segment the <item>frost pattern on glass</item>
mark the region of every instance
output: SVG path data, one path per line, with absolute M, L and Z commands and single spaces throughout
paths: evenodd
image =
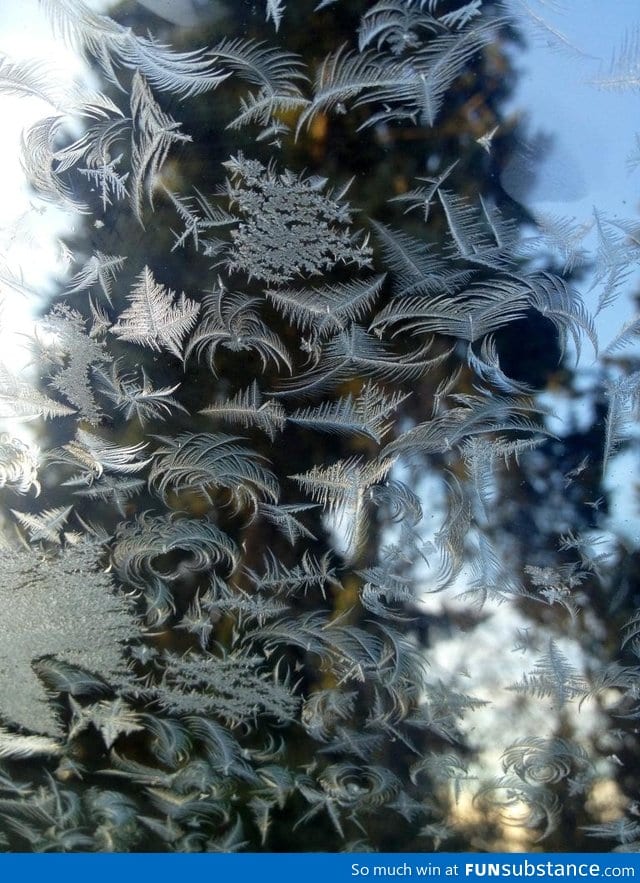
M 637 718 L 639 616 L 628 608 L 621 637 L 572 659 L 565 637 L 592 638 L 598 629 L 588 591 L 605 598 L 617 573 L 592 536 L 601 476 L 628 440 L 640 400 L 640 370 L 616 356 L 639 332 L 636 318 L 624 324 L 599 362 L 597 386 L 603 420 L 598 463 L 565 455 L 538 388 L 505 355 L 505 335 L 541 334 L 567 373 L 570 353 L 598 341 L 574 271 L 585 266 L 587 227 L 542 216 L 525 228 L 461 175 L 467 165 L 491 160 L 503 125 L 497 100 L 487 105 L 482 132 L 462 112 L 476 77 L 506 65 L 505 46 L 534 15 L 526 4 L 384 0 L 368 7 L 347 42 L 318 60 L 252 38 L 225 37 L 210 49 L 179 49 L 91 10 L 80 0 L 40 0 L 57 34 L 101 71 L 105 95 L 53 88 L 44 64 L 0 61 L 0 92 L 47 101 L 52 113 L 23 135 L 23 164 L 36 198 L 82 212 L 92 243 L 65 245 L 72 267 L 32 339 L 33 364 L 24 377 L 0 367 L 0 491 L 4 507 L 1 578 L 0 755 L 12 762 L 2 774 L 8 849 L 217 851 L 298 848 L 304 835 L 315 850 L 502 848 L 514 819 L 528 845 L 555 836 L 579 802 L 582 834 L 637 847 L 638 827 L 620 808 L 616 821 L 594 809 L 595 788 L 626 735 L 611 725 L 604 746 L 582 744 L 567 721 L 588 703 L 600 714 Z M 502 759 L 490 773 L 475 765 L 474 724 L 488 702 L 469 671 L 430 671 L 429 625 L 470 633 L 504 603 L 524 622 L 514 649 L 524 657 L 520 675 L 499 684 L 500 698 L 542 709 L 549 726 L 523 736 L 500 732 Z M 438 167 L 412 181 L 393 174 L 383 197 L 334 171 L 335 182 L 308 170 L 333 125 L 346 126 L 358 149 L 402 154 L 404 140 L 431 137 Z M 637 225 L 593 211 L 593 275 L 603 311 L 622 293 L 639 255 Z M 199 137 L 174 118 L 187 105 L 226 115 L 227 155 L 198 180 L 189 159 Z M 531 546 L 514 541 L 508 522 L 526 518 L 516 488 L 538 493 L 551 484 L 559 525 L 525 525 Z M 625 37 L 601 88 L 636 88 L 637 33 Z M 259 10 L 268 27 L 286 33 L 287 3 L 267 0 Z M 424 612 L 420 598 L 440 592 L 448 600 L 441 617 Z M 12 432 L 20 420 L 36 426 L 37 446 Z M 2 283 L 22 292 L 21 279 L 1 268 Z M 424 493 L 423 476 L 436 476 L 438 489 Z M 548 623 L 544 643 L 534 623 Z

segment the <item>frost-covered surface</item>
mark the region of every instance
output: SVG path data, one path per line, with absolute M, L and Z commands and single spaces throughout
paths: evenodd
M 637 319 L 624 324 L 598 364 L 593 389 L 605 418 L 585 457 L 568 436 L 556 438 L 540 391 L 559 361 L 572 391 L 568 354 L 598 345 L 595 323 L 582 298 L 581 277 L 589 268 L 602 312 L 619 298 L 640 255 L 636 225 L 595 210 L 588 226 L 557 218 L 520 219 L 498 208 L 496 190 L 462 170 L 484 168 L 512 124 L 475 83 L 507 81 L 506 47 L 531 20 L 532 6 L 489 3 L 392 0 L 373 4 L 322 60 L 232 34 L 203 49 L 180 47 L 92 10 L 79 0 L 41 0 L 57 37 L 98 68 L 104 91 L 55 87 L 42 62 L 0 62 L 0 91 L 45 103 L 48 113 L 23 134 L 22 159 L 36 206 L 53 203 L 84 217 L 85 234 L 63 246 L 71 268 L 30 341 L 33 369 L 27 376 L 2 368 L 0 482 L 5 520 L 1 556 L 0 755 L 9 758 L 1 809 L 9 849 L 294 849 L 303 830 L 312 849 L 504 847 L 507 825 L 518 820 L 525 845 L 545 836 L 553 848 L 574 848 L 561 838 L 567 824 L 613 842 L 635 840 L 622 792 L 612 814 L 599 808 L 593 794 L 616 774 L 610 757 L 637 751 L 616 712 L 636 716 L 638 619 L 621 546 L 599 553 L 599 489 L 638 409 L 640 371 L 617 354 L 638 333 Z M 430 166 L 414 182 L 397 175 L 389 193 L 379 194 L 380 181 L 333 181 L 309 171 L 337 119 L 362 150 L 384 149 L 400 165 L 403 139 L 431 138 Z M 229 150 L 222 162 L 188 165 L 200 137 L 176 118 L 193 103 L 213 114 L 219 99 Z M 636 88 L 632 34 L 594 88 Z M 512 354 L 537 334 L 557 359 L 541 381 Z M 270 1 L 262 10 L 270 37 L 287 32 L 288 4 Z M 22 441 L 11 429 L 30 420 L 38 443 Z M 492 670 L 480 659 L 494 627 Z M 419 475 L 433 475 L 434 494 L 421 493 Z M 1 271 L 10 288 L 23 290 L 19 274 Z M 575 724 L 583 707 L 590 726 Z

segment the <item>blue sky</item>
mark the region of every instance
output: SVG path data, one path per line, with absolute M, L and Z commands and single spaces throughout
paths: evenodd
M 522 200 L 533 213 L 570 219 L 578 225 L 593 225 L 594 207 L 601 217 L 631 221 L 640 225 L 640 166 L 630 170 L 627 158 L 635 152 L 640 153 L 635 137 L 640 137 L 640 3 L 636 0 L 561 0 L 509 0 L 509 8 L 519 11 L 528 37 L 529 50 L 514 54 L 514 64 L 519 73 L 517 87 L 508 111 L 524 121 L 529 136 L 541 133 L 551 136 L 554 145 L 547 158 L 533 157 L 538 181 Z M 630 450 L 616 457 L 607 473 L 607 486 L 611 494 L 611 513 L 606 526 L 632 546 L 640 546 L 640 520 L 635 488 L 638 465 L 638 452 Z M 561 392 L 548 397 L 548 403 L 560 419 L 551 427 L 559 434 L 573 421 L 586 427 L 593 418 L 593 395 L 589 392 L 598 381 L 601 370 L 592 347 L 586 342 L 578 366 L 580 372 L 577 384 L 586 393 L 578 400 Z M 596 328 L 601 352 L 623 325 L 637 313 L 634 296 L 640 289 L 640 274 L 635 266 L 613 303 L 596 316 Z M 597 81 L 610 75 L 613 58 L 620 58 L 625 41 L 633 50 L 625 62 L 638 76 L 638 87 L 616 90 L 602 89 Z M 593 277 L 588 274 L 576 285 L 588 308 L 595 313 L 600 288 L 592 288 Z M 598 246 L 594 228 L 585 238 L 583 244 L 592 259 Z M 623 353 L 640 354 L 640 343 L 628 347 Z M 545 21 L 549 30 L 535 24 L 534 16 Z M 631 431 L 638 434 L 632 421 Z
M 613 91 L 599 88 L 595 81 L 608 73 L 614 54 L 618 54 L 625 38 L 640 29 L 640 5 L 637 0 L 617 0 L 605 4 L 600 0 L 527 0 L 528 8 L 576 48 L 570 48 L 551 32 L 535 26 L 520 0 L 510 0 L 510 8 L 522 11 L 522 20 L 528 22 L 529 50 L 515 55 L 514 61 L 520 77 L 509 111 L 525 119 L 529 134 L 544 133 L 552 136 L 554 146 L 548 157 L 538 164 L 538 182 L 526 199 L 527 206 L 535 211 L 570 218 L 589 223 L 595 206 L 604 216 L 640 220 L 640 167 L 630 173 L 626 159 L 634 152 L 636 133 L 640 134 L 640 89 Z M 599 334 L 604 344 L 632 313 L 631 284 L 616 305 L 603 313 L 598 322 Z M 595 307 L 595 296 L 589 294 L 587 284 L 580 288 L 588 306 Z M 596 244 L 592 238 L 587 240 L 587 246 Z

